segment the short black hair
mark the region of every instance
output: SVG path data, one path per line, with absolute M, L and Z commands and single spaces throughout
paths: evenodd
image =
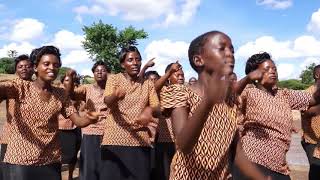
M 127 54 L 130 52 L 134 52 L 138 53 L 138 54 L 140 57 L 141 60 L 141 55 L 137 47 L 135 46 L 129 46 L 127 47 L 123 47 L 120 52 L 119 58 L 120 64 L 124 62 L 125 59 Z
M 99 60 L 95 62 L 91 70 L 92 70 L 93 74 L 94 72 L 97 67 L 97 66 L 101 65 L 105 67 L 108 73 L 110 73 L 111 72 L 109 67 L 108 66 L 104 61 L 100 60 Z
M 21 54 L 23 55 L 18 55 L 20 56 L 16 57 L 14 61 L 15 61 L 15 72 L 16 70 L 17 64 L 21 61 L 27 60 L 25 61 L 30 61 L 32 66 L 33 66 L 33 62 L 30 60 L 28 55 L 24 54 Z
M 320 64 L 318 65 L 316 65 L 313 70 L 313 78 L 316 79 L 315 76 L 316 71 L 319 69 L 320 69 Z
M 58 58 L 61 68 L 61 56 L 60 51 L 57 47 L 53 46 L 49 45 L 51 46 L 43 46 L 39 48 L 33 49 L 30 55 L 30 59 L 36 67 L 38 65 L 41 58 L 44 55 L 50 54 L 56 56 Z
M 203 48 L 205 44 L 206 44 L 208 39 L 211 35 L 220 34 L 225 34 L 219 31 L 209 31 L 199 36 L 192 40 L 189 46 L 188 53 L 189 61 L 192 68 L 197 72 L 199 71 L 197 67 L 196 66 L 193 61 L 193 57 L 196 55 L 199 55 L 203 53 Z
M 156 78 L 160 78 L 160 75 L 156 72 L 158 71 L 147 71 L 144 76 L 146 80 L 148 78 L 150 77 L 148 76 L 154 75 L 158 77 Z
M 255 54 L 248 58 L 247 62 L 246 63 L 245 71 L 246 75 L 250 73 L 251 72 L 255 71 L 258 67 L 259 65 L 268 60 L 270 60 L 273 62 L 272 58 L 271 60 L 271 56 L 269 53 L 265 52 L 260 52 L 262 53 Z

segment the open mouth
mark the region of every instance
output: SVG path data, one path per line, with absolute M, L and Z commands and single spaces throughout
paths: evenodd
M 50 72 L 46 74 L 50 77 L 54 77 L 56 75 L 52 72 Z

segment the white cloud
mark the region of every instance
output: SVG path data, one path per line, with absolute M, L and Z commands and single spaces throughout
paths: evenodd
M 311 19 L 307 26 L 307 30 L 311 32 L 318 33 L 320 32 L 320 9 L 319 7 L 318 11 L 314 12 L 311 17 Z
M 320 64 L 320 57 L 309 57 L 307 58 L 301 63 L 299 67 L 302 69 L 306 69 L 306 67 L 313 63 L 318 64 Z
M 190 64 L 188 63 L 188 59 L 187 57 L 189 44 L 183 41 L 172 41 L 168 39 L 161 39 L 163 40 L 159 40 L 153 41 L 146 46 L 145 50 L 146 58 L 144 63 L 145 63 L 150 59 L 154 57 L 157 58 L 154 60 L 155 64 L 155 66 L 151 69 L 155 69 L 157 70 L 159 74 L 164 74 L 164 71 L 167 65 L 171 63 L 175 62 L 178 60 L 182 65 L 186 64 Z
M 291 0 L 258 0 L 255 2 L 259 5 L 262 5 L 272 9 L 286 9 L 292 6 L 293 5 L 293 1 Z
M 320 56 L 320 50 L 319 52 L 320 46 L 320 41 L 316 39 L 316 38 L 312 36 L 308 36 L 304 35 L 297 38 L 294 42 L 294 46 L 293 50 L 299 53 L 301 57 L 316 56 Z
M 83 49 L 82 46 L 82 41 L 84 41 L 84 36 L 82 35 L 77 35 L 67 30 L 60 30 L 54 35 L 54 39 L 53 40 L 50 44 L 57 46 L 59 49 L 68 50 L 79 50 Z
M 82 75 L 88 75 L 92 77 L 93 77 L 93 73 L 92 73 L 91 69 L 84 69 L 79 73 Z
M 167 15 L 163 23 L 159 24 L 162 26 L 168 27 L 169 25 L 174 24 L 187 24 L 194 15 L 195 15 L 198 8 L 200 4 L 200 0 L 185 0 L 185 4 L 182 5 L 181 9 L 177 10 L 175 11 L 177 12 L 172 12 Z M 181 13 L 176 13 L 179 12 Z
M 45 24 L 36 19 L 29 18 L 25 18 L 25 19 L 18 20 L 14 25 L 10 37 L 11 40 L 21 42 L 19 41 L 31 40 L 40 37 L 43 33 L 43 29 L 44 31 Z
M 277 65 L 278 73 L 278 77 L 281 81 L 282 80 L 293 78 L 297 78 L 293 76 L 296 74 L 294 74 L 295 68 L 293 64 L 285 63 L 281 64 L 279 64 Z
M 87 62 L 91 62 L 90 58 L 88 54 L 85 50 L 73 50 L 71 51 L 70 51 L 67 55 L 62 58 L 62 62 L 63 66 L 67 66 L 83 63 Z
M 96 15 L 107 14 L 111 16 L 120 16 L 124 19 L 130 21 L 155 20 L 159 21 L 163 19 L 165 20 L 160 23 L 155 23 L 157 26 L 162 25 L 166 27 L 173 24 L 185 24 L 191 20 L 193 16 L 196 12 L 200 4 L 200 0 L 181 0 L 177 1 L 173 0 L 160 0 L 162 1 L 154 0 L 134 0 L 136 1 L 128 0 L 107 0 L 109 1 L 101 0 L 93 0 L 94 4 L 95 5 L 89 6 L 82 5 L 74 8 L 73 12 L 77 13 L 76 18 L 79 22 L 82 22 L 82 15 L 88 14 L 89 15 Z
M 254 41 L 249 42 L 239 47 L 235 54 L 238 60 L 239 57 L 246 58 L 250 57 L 251 55 L 265 51 L 271 54 L 275 61 L 276 60 L 283 58 L 294 58 L 299 56 L 299 54 L 293 50 L 292 49 L 292 42 L 288 41 L 279 41 L 274 38 L 275 37 L 269 36 L 264 36 L 258 38 Z
M 11 43 L 7 45 L 4 45 L 0 50 L 0 57 L 7 57 L 8 55 L 8 51 L 11 50 L 16 50 L 18 54 L 18 55 L 23 54 L 30 54 L 32 50 L 32 49 L 36 48 L 36 47 L 28 42 L 22 42 L 18 43 Z

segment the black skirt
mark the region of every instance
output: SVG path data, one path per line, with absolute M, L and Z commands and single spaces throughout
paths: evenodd
M 254 163 L 252 164 L 255 164 L 258 170 L 260 170 L 260 172 L 266 176 L 270 176 L 272 180 L 291 180 L 291 179 L 289 175 L 285 175 L 271 170 L 261 165 Z M 233 164 L 232 174 L 233 180 L 250 180 L 249 178 L 245 176 L 235 164 Z
M 68 130 L 60 130 L 58 131 L 60 143 L 61 144 L 62 156 L 62 164 L 76 164 L 78 151 L 79 151 L 81 143 L 81 130 L 78 128 L 74 128 L 76 129 Z
M 3 170 L 3 179 L 8 180 L 61 180 L 61 165 L 62 164 L 58 163 L 47 165 L 37 166 L 27 165 L 29 166 L 21 165 L 16 165 L 12 164 L 4 163 Z
M 102 139 L 102 135 L 85 135 L 84 133 L 81 145 L 80 160 L 80 168 L 79 166 L 80 172 L 79 179 L 82 180 L 100 180 L 101 166 L 102 166 L 101 153 L 100 147 Z
M 1 144 L 0 161 L 0 180 L 1 180 L 5 179 L 3 178 L 3 174 L 5 163 L 3 162 L 7 147 L 7 144 Z
M 175 144 L 172 142 L 157 142 L 155 146 L 155 167 L 152 174 L 152 179 L 157 180 L 167 180 L 169 179 L 170 169 L 171 162 L 173 157 L 175 153 Z
M 150 155 L 151 147 L 142 147 L 120 146 L 111 146 L 102 146 L 101 149 L 102 164 L 101 175 L 101 179 L 132 180 L 150 180 L 151 171 L 150 160 Z

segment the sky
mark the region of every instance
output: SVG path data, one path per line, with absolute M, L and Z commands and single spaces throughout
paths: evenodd
M 15 0 L 0 0 L 0 57 L 6 57 L 9 50 L 15 50 L 20 54 L 30 54 L 32 49 L 45 45 L 55 45 L 61 50 L 63 66 L 74 68 L 82 75 L 92 75 L 91 70 L 93 63 L 89 55 L 83 48 L 81 43 L 84 39 L 83 26 L 89 26 L 101 19 L 103 23 L 111 24 L 120 30 L 131 25 L 137 29 L 144 29 L 150 36 L 146 39 L 138 41 L 138 47 L 142 55 L 143 63 L 154 57 L 156 66 L 152 67 L 162 75 L 167 64 L 179 60 L 183 67 L 187 81 L 190 77 L 198 75 L 190 67 L 187 54 L 189 43 L 197 36 L 212 30 L 222 31 L 230 36 L 235 49 L 235 57 L 236 61 L 235 70 L 239 77 L 244 77 L 245 62 L 251 55 L 264 51 L 270 53 L 278 68 L 279 79 L 282 80 L 294 78 L 298 78 L 302 70 L 311 63 L 320 63 L 320 0 L 245 0 L 240 1 L 230 0 L 93 0 L 52 0 L 48 1 L 38 0 L 19 1 Z

